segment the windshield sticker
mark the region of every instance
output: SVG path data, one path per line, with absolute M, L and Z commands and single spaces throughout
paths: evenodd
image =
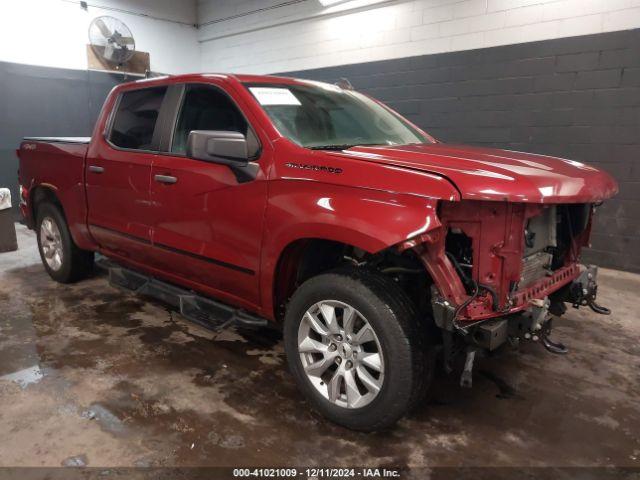
M 255 97 L 262 106 L 281 105 L 294 105 L 298 106 L 302 104 L 299 101 L 289 89 L 285 88 L 261 87 L 250 87 L 250 90 Z

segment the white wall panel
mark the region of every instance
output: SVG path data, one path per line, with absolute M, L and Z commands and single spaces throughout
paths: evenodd
M 197 29 L 192 26 L 151 18 L 158 17 L 192 24 L 197 22 L 195 1 L 145 0 L 112 0 L 88 1 L 90 5 L 97 4 L 149 15 L 145 17 L 91 6 L 86 12 L 78 4 L 61 0 L 2 0 L 0 7 L 0 61 L 72 69 L 87 69 L 86 45 L 88 41 L 88 27 L 93 18 L 103 15 L 111 15 L 124 21 L 133 32 L 138 50 L 150 52 L 151 68 L 156 71 L 171 73 L 198 71 L 200 67 L 200 51 L 197 41 Z
M 356 63 L 519 43 L 636 28 L 640 27 L 640 0 L 398 0 L 394 1 L 356 0 L 325 9 L 317 0 L 309 0 L 293 5 L 276 8 L 284 0 L 198 0 L 199 23 L 204 24 L 198 32 L 201 49 L 202 70 L 259 73 L 300 70 L 352 63 Z M 261 12 L 249 13 L 258 8 Z

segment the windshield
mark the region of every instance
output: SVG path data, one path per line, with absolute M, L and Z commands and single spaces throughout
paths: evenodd
M 311 82 L 304 84 L 287 85 L 283 84 L 246 84 L 246 86 L 263 108 L 281 134 L 303 147 L 314 149 L 343 149 L 358 145 L 399 145 L 421 143 L 432 143 L 428 137 L 400 117 L 364 95 L 329 84 Z

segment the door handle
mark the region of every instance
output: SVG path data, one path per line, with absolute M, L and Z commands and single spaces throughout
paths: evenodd
M 105 169 L 104 168 L 99 166 L 92 165 L 88 167 L 88 170 L 93 173 L 103 173 Z
M 155 175 L 154 178 L 156 182 L 167 184 L 173 184 L 177 183 L 178 179 L 176 177 L 168 175 Z

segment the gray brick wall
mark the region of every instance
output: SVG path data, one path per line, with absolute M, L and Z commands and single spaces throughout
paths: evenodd
M 592 248 L 585 253 L 585 260 L 602 266 L 640 272 L 640 171 L 640 29 L 450 53 L 406 58 L 287 73 L 292 76 L 332 82 L 341 77 L 347 77 L 355 88 L 380 99 L 441 140 L 450 142 L 474 144 L 553 155 L 590 163 L 609 171 L 620 183 L 620 194 L 598 210 L 592 238 Z
M 0 62 L 0 187 L 10 187 L 16 218 L 19 218 L 17 206 L 19 202 L 17 184 L 18 159 L 15 152 L 24 136 L 90 136 L 104 100 L 111 89 L 123 80 L 123 76 L 102 72 L 61 69 Z

